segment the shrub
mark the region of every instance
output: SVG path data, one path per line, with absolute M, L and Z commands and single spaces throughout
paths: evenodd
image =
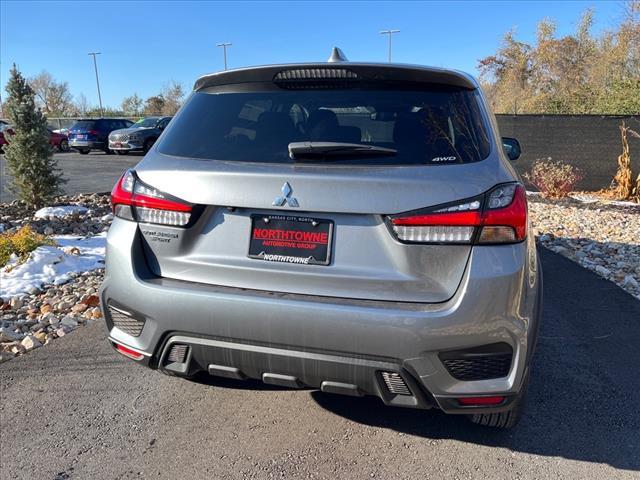
M 0 266 L 4 266 L 9 260 L 12 254 L 16 254 L 22 261 L 26 258 L 30 252 L 43 245 L 55 245 L 55 242 L 43 235 L 39 234 L 31 229 L 31 227 L 27 225 L 12 233 L 0 233 Z
M 578 168 L 561 161 L 555 161 L 550 158 L 545 160 L 540 159 L 535 161 L 530 171 L 522 175 L 527 181 L 540 190 L 543 195 L 548 198 L 562 198 L 567 196 L 570 192 L 574 190 L 575 185 L 583 178 Z
M 11 191 L 31 206 L 37 208 L 42 207 L 55 196 L 61 193 L 61 186 L 64 181 L 53 156 L 49 141 L 46 118 L 40 110 L 36 108 L 34 92 L 14 64 L 10 72 L 10 76 L 6 89 L 8 96 L 5 105 L 14 134 L 7 137 L 8 145 L 4 147 L 7 166 L 11 176 L 8 186 Z

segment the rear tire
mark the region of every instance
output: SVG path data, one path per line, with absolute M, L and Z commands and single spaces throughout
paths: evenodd
M 85 155 L 89 153 L 91 151 L 88 149 L 80 149 L 79 152 L 80 154 Z
M 115 153 L 118 155 L 127 155 L 129 152 L 130 151 L 122 150 L 115 150 Z
M 71 149 L 69 149 L 69 145 L 67 140 L 61 140 L 59 147 L 60 152 L 67 152 Z
M 104 153 L 107 155 L 112 155 L 113 153 L 112 149 L 111 151 L 107 146 L 104 150 Z
M 508 429 L 514 427 L 519 421 L 526 402 L 526 396 L 529 380 L 528 374 L 520 394 L 513 404 L 510 410 L 502 412 L 485 414 L 472 414 L 468 416 L 469 420 L 473 423 L 484 426 L 496 428 Z

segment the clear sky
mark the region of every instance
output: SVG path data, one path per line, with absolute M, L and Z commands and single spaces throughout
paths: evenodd
M 389 28 L 402 30 L 393 39 L 393 61 L 451 67 L 476 74 L 477 60 L 495 52 L 505 31 L 516 27 L 520 39 L 533 41 L 537 22 L 544 17 L 556 18 L 560 35 L 573 31 L 582 12 L 591 6 L 596 12 L 595 31 L 614 28 L 622 14 L 623 1 L 614 1 L 394 2 L 252 2 L 158 1 L 120 2 L 53 1 L 37 2 L 0 0 L 0 82 L 3 96 L 10 66 L 15 62 L 27 77 L 46 69 L 57 79 L 67 81 L 74 96 L 83 93 L 92 105 L 97 104 L 94 70 L 89 51 L 99 51 L 98 64 L 104 106 L 118 107 L 124 96 L 136 93 L 144 98 L 157 93 L 171 79 L 181 82 L 188 91 L 198 76 L 224 68 L 222 50 L 214 44 L 225 41 L 234 43 L 229 49 L 229 68 L 271 63 L 325 61 L 334 45 L 340 46 L 352 61 L 386 61 L 387 41 L 377 32 Z

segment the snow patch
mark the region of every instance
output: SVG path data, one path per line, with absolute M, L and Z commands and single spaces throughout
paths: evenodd
M 596 203 L 600 202 L 606 205 L 610 205 L 626 207 L 640 207 L 640 204 L 635 202 L 603 199 L 599 197 L 594 195 L 584 194 L 571 194 L 570 197 L 583 203 Z
M 44 219 L 63 218 L 77 214 L 80 215 L 86 213 L 88 209 L 84 207 L 76 205 L 62 205 L 64 206 L 46 207 L 41 209 L 35 212 L 34 217 Z
M 104 267 L 104 261 L 106 241 L 106 232 L 92 237 L 82 237 L 63 235 L 52 237 L 59 246 L 41 246 L 31 252 L 28 258 L 24 263 L 17 265 L 12 261 L 0 270 L 0 298 L 6 299 L 25 294 L 34 289 L 39 289 L 45 284 L 52 284 L 59 285 L 67 282 L 72 278 L 70 274 L 84 272 Z

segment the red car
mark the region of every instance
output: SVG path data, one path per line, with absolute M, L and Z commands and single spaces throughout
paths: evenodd
M 56 147 L 59 151 L 63 152 L 67 152 L 70 150 L 67 136 L 63 134 L 54 132 L 48 129 L 49 135 L 49 141 L 52 147 Z
M 49 135 L 49 142 L 51 146 L 57 148 L 60 152 L 65 152 L 69 151 L 69 147 L 68 140 L 67 136 L 59 133 L 56 133 L 48 129 Z M 6 124 L 2 123 L 0 126 L 0 151 L 2 151 L 2 147 L 8 143 L 8 142 L 5 136 L 6 134 L 13 135 L 14 131 Z

